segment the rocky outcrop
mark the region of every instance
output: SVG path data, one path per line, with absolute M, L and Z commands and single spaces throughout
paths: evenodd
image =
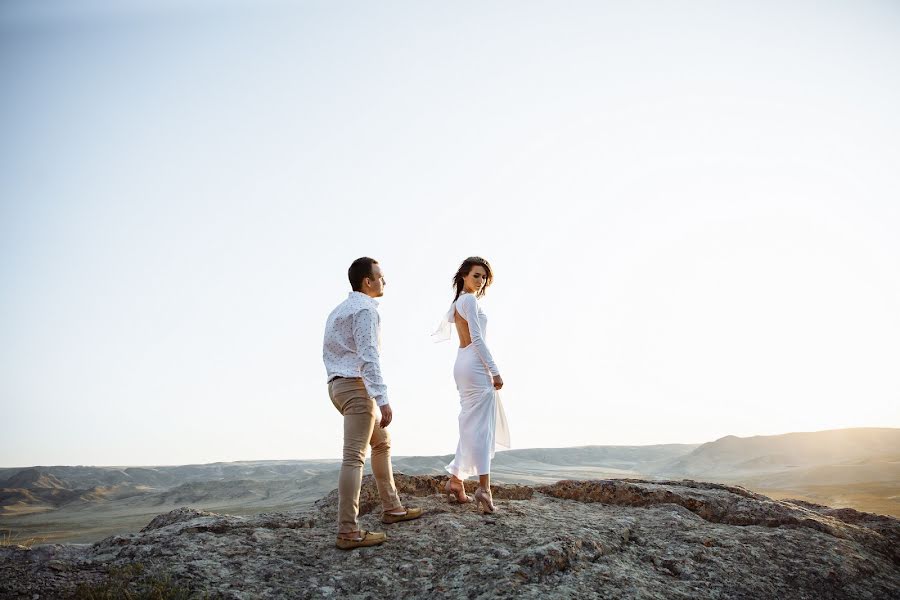
M 834 598 L 873 599 L 900 598 L 899 520 L 800 502 L 776 501 L 737 487 L 687 481 L 606 480 L 583 482 L 565 481 L 542 487 L 494 486 L 494 498 L 500 512 L 485 516 L 472 505 L 448 505 L 441 494 L 444 476 L 395 476 L 403 501 L 426 508 L 427 514 L 417 521 L 382 526 L 374 481 L 365 478 L 360 500 L 362 528 L 386 531 L 389 541 L 380 547 L 344 552 L 334 548 L 337 496 L 333 491 L 308 510 L 240 517 L 182 508 L 154 518 L 140 533 L 114 536 L 89 546 L 0 547 L 0 597 L 22 598 L 88 596 L 95 590 L 166 590 L 164 596 L 239 598 L 419 598 L 427 596 L 455 598 Z
M 400 496 L 425 497 L 443 494 L 444 486 L 447 480 L 446 476 L 410 476 L 400 475 L 395 477 L 395 483 Z M 511 484 L 511 485 L 492 486 L 492 494 L 495 500 L 527 500 L 532 498 L 535 490 L 528 486 Z M 372 485 L 363 485 L 360 492 L 359 507 L 359 515 L 365 515 L 381 506 L 376 486 Z M 336 489 L 314 504 L 327 517 L 336 519 L 338 497 Z M 464 485 L 467 494 L 471 496 L 477 487 L 477 483 L 473 481 L 465 481 Z
M 900 529 L 895 518 L 859 512 L 851 509 L 835 509 L 800 501 L 776 501 L 739 487 L 685 480 L 678 482 L 670 481 L 648 482 L 640 480 L 606 480 L 602 481 L 562 481 L 550 486 L 540 487 L 540 491 L 554 497 L 624 506 L 647 506 L 669 504 L 680 505 L 708 522 L 740 526 L 787 527 L 807 527 L 835 537 L 853 539 L 883 554 L 896 564 L 900 564 Z M 846 527 L 847 523 L 861 527 Z

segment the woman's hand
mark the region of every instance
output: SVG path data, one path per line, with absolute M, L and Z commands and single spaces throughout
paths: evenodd
M 496 390 L 500 390 L 503 386 L 503 382 L 502 378 L 499 374 L 494 376 L 493 377 L 493 385 Z

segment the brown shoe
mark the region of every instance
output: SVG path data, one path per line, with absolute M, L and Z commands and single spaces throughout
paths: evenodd
M 411 507 L 406 509 L 404 513 L 397 515 L 387 512 L 383 512 L 381 518 L 381 522 L 388 524 L 411 520 L 418 518 L 424 513 L 423 509 L 418 507 L 414 508 Z
M 349 539 L 345 538 L 337 537 L 336 542 L 336 547 L 343 550 L 348 550 L 356 548 L 379 545 L 386 541 L 386 534 L 379 532 L 375 532 L 360 530 L 358 537 Z

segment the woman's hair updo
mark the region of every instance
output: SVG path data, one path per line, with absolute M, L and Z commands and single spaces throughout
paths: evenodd
M 474 266 L 480 266 L 484 268 L 486 273 L 485 282 L 484 286 L 476 293 L 476 297 L 480 297 L 484 295 L 487 289 L 491 285 L 493 278 L 492 268 L 486 259 L 476 256 L 472 256 L 463 261 L 453 278 L 452 284 L 456 291 L 454 303 L 462 293 L 464 288 L 464 279 L 470 272 Z

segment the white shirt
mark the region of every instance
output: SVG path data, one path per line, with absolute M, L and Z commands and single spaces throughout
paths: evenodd
M 367 391 L 379 407 L 388 404 L 387 389 L 382 377 L 379 360 L 380 344 L 380 316 L 377 310 L 378 302 L 369 296 L 360 292 L 354 291 L 329 314 L 326 324 L 323 347 L 323 359 L 326 367 L 328 382 L 335 377 L 362 377 Z

